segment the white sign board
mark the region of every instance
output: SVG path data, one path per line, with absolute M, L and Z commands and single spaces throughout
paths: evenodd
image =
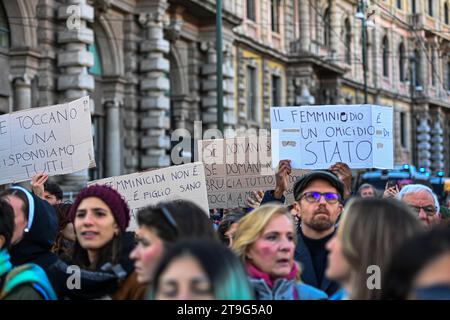
M 246 201 L 253 191 L 263 190 L 264 191 L 275 188 L 275 173 L 271 166 L 271 148 L 270 137 L 266 136 L 260 137 L 243 137 L 228 139 L 203 140 L 198 142 L 199 157 L 198 158 L 204 162 L 209 205 L 211 209 L 225 208 L 229 209 L 248 206 Z M 286 195 L 288 204 L 294 202 L 292 191 L 293 185 L 297 179 L 305 173 L 305 170 L 292 170 L 290 177 L 289 185 Z
M 0 116 L 0 184 L 13 183 L 28 180 L 37 173 L 45 172 L 51 175 L 68 174 L 91 167 L 95 167 L 94 151 L 91 128 L 91 116 L 88 96 L 72 102 L 45 107 L 28 109 Z
M 393 108 L 384 106 L 372 105 L 331 105 L 329 106 L 278 107 L 271 108 L 272 165 L 274 168 L 278 164 L 279 160 L 288 159 L 292 160 L 291 164 L 293 168 L 310 169 L 325 169 L 337 162 L 347 163 L 352 169 L 372 168 L 393 169 Z
M 198 162 L 160 169 L 107 178 L 93 181 L 88 183 L 88 185 L 98 184 L 103 185 L 107 185 L 117 190 L 127 201 L 133 212 L 129 230 L 134 230 L 136 226 L 135 215 L 138 209 L 145 207 L 149 205 L 154 205 L 162 201 L 184 200 L 188 200 L 195 203 L 200 207 L 209 215 L 209 210 L 205 180 L 205 174 L 203 164 Z

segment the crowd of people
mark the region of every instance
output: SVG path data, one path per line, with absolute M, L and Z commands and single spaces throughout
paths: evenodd
M 112 299 L 117 300 L 211 299 L 232 300 L 311 300 L 450 299 L 450 228 L 440 212 L 446 204 L 440 204 L 433 190 L 422 184 L 387 185 L 381 192 L 367 183 L 354 190 L 352 186 L 352 172 L 345 163 L 337 163 L 327 170 L 315 170 L 305 174 L 295 182 L 293 189 L 294 202 L 286 203 L 286 194 L 292 169 L 289 160 L 281 160 L 277 169 L 275 189 L 266 191 L 255 190 L 253 197 L 248 198 L 248 207 L 207 213 L 189 200 L 162 202 L 142 209 L 136 214 L 137 228 L 130 231 L 130 209 L 125 199 L 114 189 L 103 185 L 92 185 L 81 190 L 73 203 L 64 202 L 62 189 L 44 173 L 33 176 L 30 190 L 22 186 L 13 186 L 0 192 L 0 299 L 20 300 Z

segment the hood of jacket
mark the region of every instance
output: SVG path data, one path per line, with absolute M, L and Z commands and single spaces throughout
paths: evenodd
M 31 193 L 30 193 L 32 201 L 34 202 L 34 212 L 31 224 L 28 229 L 28 232 L 24 232 L 22 240 L 10 248 L 11 261 L 14 266 L 32 262 L 40 266 L 45 270 L 58 259 L 50 250 L 55 240 L 58 229 L 58 222 L 56 213 L 52 206 L 47 201 L 43 200 Z

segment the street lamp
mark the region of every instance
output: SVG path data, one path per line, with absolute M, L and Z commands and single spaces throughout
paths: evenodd
M 360 19 L 362 22 L 362 48 L 363 66 L 364 88 L 364 103 L 367 104 L 368 102 L 368 96 L 367 73 L 367 39 L 366 35 L 367 31 L 368 23 L 366 15 L 366 5 L 365 0 L 360 0 L 359 2 L 358 11 L 355 15 L 355 18 Z M 373 25 L 373 22 L 370 21 L 370 25 L 374 26 Z
M 224 130 L 223 91 L 223 68 L 222 64 L 223 60 L 222 41 L 222 0 L 217 0 L 216 5 L 216 68 L 216 86 L 217 94 L 216 92 L 217 104 L 217 126 L 219 131 L 223 134 Z

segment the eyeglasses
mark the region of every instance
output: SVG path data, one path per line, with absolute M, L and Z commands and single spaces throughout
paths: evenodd
M 323 196 L 326 202 L 330 204 L 334 204 L 338 202 L 340 199 L 340 195 L 336 193 L 330 192 L 323 193 L 317 192 L 306 192 L 300 196 L 300 199 L 303 198 L 308 202 L 311 203 L 315 203 L 319 202 L 321 197 Z
M 175 220 L 172 215 L 168 209 L 165 205 L 160 205 L 160 207 L 159 207 L 163 215 L 168 222 L 169 224 L 175 232 L 175 234 L 178 234 L 178 229 L 177 224 Z
M 418 214 L 419 214 L 421 209 L 423 209 L 427 216 L 434 216 L 436 213 L 437 209 L 436 207 L 432 205 L 424 206 L 418 206 L 412 205 L 410 204 L 409 206 L 412 210 Z

